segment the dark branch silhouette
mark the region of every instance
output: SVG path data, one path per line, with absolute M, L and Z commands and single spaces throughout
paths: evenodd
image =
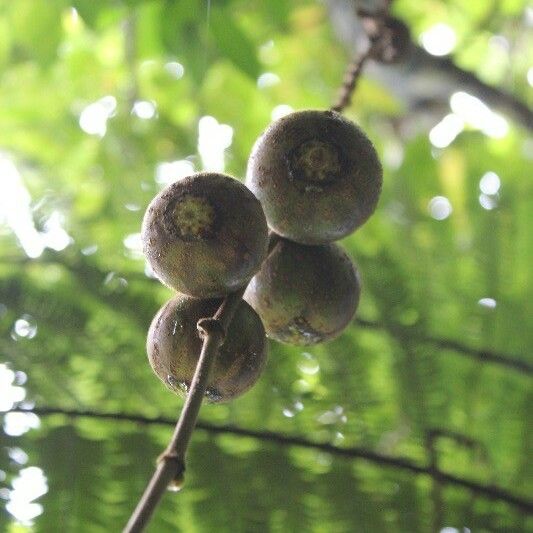
M 405 328 L 396 327 L 395 331 L 407 338 L 414 338 L 420 342 L 429 344 L 444 350 L 450 350 L 477 360 L 483 363 L 490 363 L 497 364 L 528 375 L 533 375 L 533 365 L 525 360 L 519 359 L 511 355 L 484 349 L 471 348 L 453 340 L 418 334 Z M 385 329 L 394 333 L 386 324 L 357 318 L 356 323 L 363 327 L 373 329 Z
M 433 478 L 438 478 L 440 482 L 462 487 L 489 499 L 501 501 L 513 506 L 526 513 L 533 513 L 533 502 L 493 485 L 486 485 L 449 474 L 431 466 L 420 465 L 407 458 L 389 456 L 361 447 L 342 448 L 326 443 L 317 443 L 298 436 L 289 436 L 278 432 L 253 430 L 230 425 L 216 425 L 200 421 L 196 423 L 196 428 L 205 431 L 215 434 L 230 434 L 252 438 L 282 446 L 295 446 L 318 450 L 336 456 L 351 459 L 362 459 L 376 464 L 408 471 L 418 475 L 427 475 Z M 140 415 L 121 413 L 109 413 L 86 410 L 72 410 L 49 407 L 36 407 L 30 410 L 14 408 L 10 412 L 30 412 L 40 416 L 61 415 L 69 417 L 81 417 L 105 419 L 116 421 L 126 421 L 149 425 L 162 425 L 175 426 L 175 420 L 166 417 L 148 418 Z
M 340 113 L 351 104 L 352 95 L 357 85 L 358 80 L 363 70 L 364 65 L 369 60 L 371 49 L 370 47 L 366 52 L 354 58 L 350 63 L 345 73 L 343 81 L 339 91 L 339 94 L 334 104 L 331 108 L 332 110 Z

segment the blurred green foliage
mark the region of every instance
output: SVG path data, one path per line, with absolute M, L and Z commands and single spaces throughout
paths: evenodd
M 143 209 L 166 181 L 224 160 L 225 170 L 242 179 L 252 143 L 284 105 L 299 109 L 330 106 L 348 57 L 335 38 L 325 5 L 311 1 L 243 1 L 99 0 L 1 0 L 0 11 L 0 404 L 6 412 L 13 406 L 49 406 L 176 418 L 182 402 L 162 387 L 147 365 L 144 344 L 150 319 L 171 294 L 146 272 L 138 237 Z M 533 339 L 532 310 L 531 168 L 532 134 L 511 123 L 503 138 L 492 138 L 468 126 L 445 148 L 432 147 L 424 120 L 415 129 L 404 105 L 374 80 L 364 79 L 347 114 L 364 128 L 382 156 L 386 181 L 378 210 L 369 222 L 343 243 L 360 268 L 364 288 L 358 317 L 371 324 L 355 323 L 336 341 L 304 350 L 271 343 L 268 367 L 253 391 L 229 405 L 203 407 L 202 420 L 297 436 L 342 447 L 357 446 L 428 466 L 434 453 L 441 471 L 485 485 L 495 485 L 525 500 L 531 493 L 531 386 L 526 372 L 426 340 L 431 336 L 527 362 Z M 522 509 L 425 475 L 361 460 L 351 460 L 311 449 L 198 430 L 193 439 L 184 492 L 165 497 L 148 531 L 405 532 L 440 530 L 518 532 L 533 526 Z M 61 416 L 41 417 L 39 429 L 24 430 L 26 422 L 6 414 L 0 438 L 1 531 L 117 531 L 125 523 L 170 435 L 171 427 Z M 415 39 L 435 23 L 446 23 L 457 33 L 456 60 L 481 78 L 531 102 L 531 41 L 525 38 L 533 13 L 524 0 L 478 2 L 397 0 L 393 10 L 411 26 Z M 47 492 L 34 501 L 43 509 L 29 508 L 18 478 L 27 467 L 39 467 L 47 478 Z M 430 446 L 435 429 L 442 434 Z

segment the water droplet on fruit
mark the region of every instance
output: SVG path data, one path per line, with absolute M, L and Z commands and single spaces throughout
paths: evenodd
M 168 374 L 166 380 L 170 387 L 177 391 L 180 391 L 186 394 L 188 391 L 189 387 L 187 383 L 186 382 L 177 380 L 174 376 Z
M 172 331 L 172 334 L 173 336 L 177 334 L 178 333 L 182 333 L 184 329 L 184 325 L 180 322 L 176 320 L 174 323 Z

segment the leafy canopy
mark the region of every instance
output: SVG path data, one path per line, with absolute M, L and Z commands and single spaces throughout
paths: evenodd
M 270 121 L 290 109 L 325 108 L 331 104 L 348 56 L 337 41 L 325 5 L 311 1 L 221 2 L 130 0 L 111 2 L 88 0 L 4 0 L 0 2 L 0 270 L 0 409 L 6 411 L 0 436 L 1 530 L 11 531 L 116 531 L 125 523 L 169 437 L 172 427 L 92 418 L 26 415 L 9 412 L 13 407 L 44 406 L 175 419 L 182 403 L 161 386 L 147 364 L 144 343 L 150 319 L 171 293 L 151 277 L 140 251 L 140 223 L 145 206 L 163 185 L 197 169 L 222 169 L 242 179 L 253 142 Z M 342 243 L 360 268 L 364 288 L 357 320 L 336 341 L 304 350 L 271 343 L 267 370 L 253 390 L 232 404 L 203 407 L 202 421 L 297 436 L 342 448 L 359 447 L 427 466 L 434 454 L 441 471 L 484 485 L 494 484 L 524 500 L 530 492 L 531 392 L 525 366 L 533 340 L 531 276 L 531 134 L 509 121 L 491 136 L 463 118 L 460 110 L 478 103 L 461 94 L 443 127 L 395 98 L 387 85 L 365 76 L 347 113 L 362 126 L 379 150 L 385 169 L 384 189 L 377 212 L 366 225 Z M 520 531 L 528 527 L 523 509 L 414 471 L 245 436 L 198 429 L 191 445 L 185 491 L 165 498 L 148 530 L 155 532 L 256 531 L 429 531 L 447 526 L 482 531 Z M 531 14 L 523 0 L 480 2 L 398 0 L 393 11 L 410 25 L 415 39 L 439 23 L 456 31 L 455 61 L 487 82 L 505 87 L 521 100 L 530 100 L 532 43 L 525 38 Z M 461 345 L 517 360 L 515 367 L 461 349 Z M 459 121 L 456 138 L 445 138 Z

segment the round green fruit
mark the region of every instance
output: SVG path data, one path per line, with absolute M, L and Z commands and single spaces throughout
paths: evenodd
M 266 220 L 260 203 L 245 185 L 226 175 L 214 173 L 199 173 L 170 184 L 152 200 L 145 214 L 142 226 L 142 236 L 144 252 L 153 270 L 163 283 L 178 291 L 195 297 L 208 298 L 222 296 L 245 285 L 259 268 L 266 255 L 268 235 Z
M 282 342 L 299 345 L 311 345 L 331 339 L 339 335 L 354 316 L 359 301 L 360 285 L 358 273 L 350 258 L 339 245 L 333 243 L 317 246 L 308 246 L 281 239 L 274 247 L 260 270 L 252 280 L 245 293 L 244 298 L 260 316 L 269 337 Z
M 364 223 L 376 208 L 382 185 L 382 170 L 376 151 L 367 136 L 353 123 L 334 111 L 309 110 L 292 113 L 273 123 L 256 142 L 248 163 L 246 183 L 261 202 L 269 225 L 276 233 L 293 241 L 305 244 L 321 244 L 337 240 L 349 234 Z
M 159 311 L 154 318 L 149 329 L 147 340 L 147 351 L 150 364 L 158 377 L 174 392 L 183 395 L 189 390 L 202 347 L 202 341 L 197 330 L 197 324 L 200 319 L 213 316 L 223 300 L 218 299 L 202 300 L 179 294 L 167 302 Z M 256 312 L 243 300 L 239 305 L 212 368 L 206 392 L 207 399 L 213 402 L 221 402 L 230 400 L 243 394 L 257 381 L 265 364 L 267 356 L 265 331 L 261 321 Z

